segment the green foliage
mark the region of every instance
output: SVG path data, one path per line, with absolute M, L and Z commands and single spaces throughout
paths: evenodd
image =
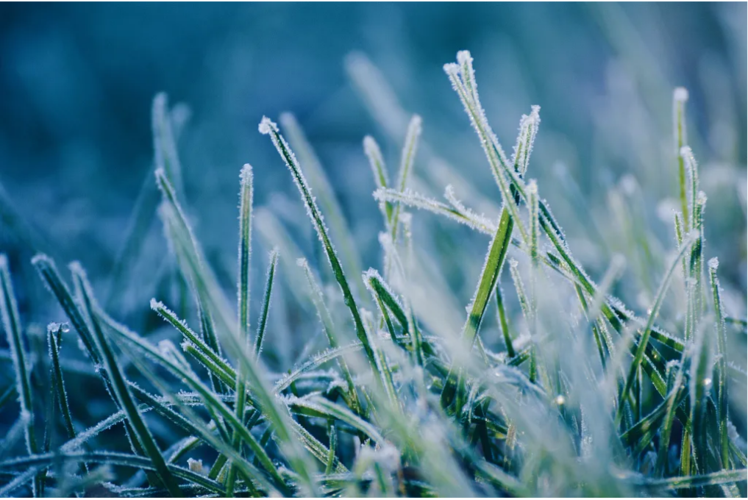
M 420 190 L 418 144 L 427 151 L 418 114 L 407 127 L 396 184 L 391 186 L 382 151 L 370 135 L 364 140 L 383 220 L 380 237 L 382 273 L 373 268 L 361 273 L 362 257 L 334 190 L 296 120 L 287 113 L 280 118 L 290 146 L 274 122 L 264 117 L 260 125 L 287 166 L 332 274 L 322 275 L 269 217 L 256 212 L 259 232 L 280 244 L 270 253 L 257 327 L 251 328 L 253 181 L 249 164 L 241 170 L 236 316 L 190 225 L 174 131 L 165 96 L 157 96 L 153 109 L 156 184 L 163 195 L 160 213 L 171 255 L 193 304 L 177 314 L 155 298 L 149 307 L 166 322 L 163 330 L 134 333 L 101 307 L 80 264 L 71 264 L 72 292 L 49 256 L 35 256 L 33 264 L 77 334 L 91 370 L 73 375 L 101 381 L 111 397 L 106 416 L 97 420 L 70 410 L 77 398 L 60 344 L 68 330 L 53 322 L 47 332 L 51 369 L 33 358 L 34 336 L 22 327 L 6 257 L 0 256 L 0 306 L 15 383 L 0 392 L 0 410 L 18 396 L 21 414 L 0 445 L 0 493 L 81 495 L 102 487 L 119 497 L 192 496 L 624 496 L 662 494 L 746 496 L 745 441 L 730 418 L 745 418 L 745 399 L 732 398 L 728 387 L 745 388 L 746 372 L 729 361 L 729 335 L 745 335 L 745 321 L 728 316 L 715 260 L 710 260 L 705 285 L 705 197 L 699 189 L 698 167 L 685 138 L 684 90 L 677 90 L 674 105 L 679 212 L 675 216 L 677 247 L 652 260 L 649 274 L 663 277 L 656 293 L 643 290 L 648 312 L 641 318 L 612 295 L 623 269 L 623 258 L 614 255 L 598 286 L 572 254 L 571 247 L 535 180 L 525 180 L 540 122 L 538 106 L 522 117 L 512 157 L 507 157 L 481 104 L 471 55 L 464 50 L 445 70 L 476 132 L 502 203 L 495 217 L 480 215 L 457 198 L 451 185 L 444 186 L 446 203 L 409 189 L 410 182 Z M 406 207 L 420 208 L 489 238 L 484 260 L 457 262 L 474 294 L 453 324 L 449 304 L 465 300 L 439 280 L 440 267 L 434 265 Z M 310 298 L 319 319 L 296 317 L 294 336 L 305 344 L 298 359 L 277 374 L 264 346 L 276 338 L 270 303 Z M 140 244 L 155 207 L 152 183 L 135 209 L 133 226 L 116 261 L 107 303 L 113 307 Z M 378 97 L 388 97 L 375 114 L 389 133 L 404 116 L 374 68 L 359 56 L 348 67 L 376 110 Z M 39 446 L 35 431 L 42 418 L 38 379 L 50 375 L 52 400 L 61 411 L 47 413 L 45 447 Z M 306 280 L 303 287 L 285 288 L 275 278 L 288 258 L 296 259 Z M 513 294 L 501 288 L 503 263 L 510 256 Z M 131 449 L 123 453 L 120 440 L 107 438 L 124 430 Z

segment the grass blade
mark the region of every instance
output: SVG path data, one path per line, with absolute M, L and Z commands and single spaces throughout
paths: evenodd
M 716 257 L 709 260 L 708 264 L 710 283 L 712 291 L 714 309 L 716 318 L 716 330 L 718 354 L 717 371 L 717 398 L 718 402 L 720 455 L 723 468 L 727 468 L 729 464 L 728 410 L 727 365 L 726 359 L 727 355 L 726 330 L 721 295 L 721 289 L 717 271 L 719 263 Z
M 340 247 L 341 258 L 346 268 L 356 276 L 361 273 L 361 264 L 355 241 L 334 190 L 319 160 L 300 125 L 291 113 L 282 113 L 279 120 L 284 133 L 288 140 L 292 149 L 297 153 L 300 161 L 305 167 L 305 171 L 309 184 L 317 195 L 317 200 L 328 219 L 333 237 Z M 360 283 L 356 281 L 357 292 L 362 295 L 364 291 Z
M 339 347 L 339 342 L 336 333 L 336 329 L 329 311 L 324 301 L 324 297 L 315 277 L 306 260 L 301 258 L 296 262 L 303 270 L 307 278 L 310 290 L 310 296 L 315 307 L 320 321 L 331 348 L 335 349 Z M 348 395 L 351 405 L 357 413 L 362 409 L 349 367 L 344 359 L 339 358 L 338 362 L 348 387 Z
M 270 136 L 275 147 L 291 172 L 294 182 L 298 188 L 310 218 L 318 235 L 334 274 L 343 294 L 344 300 L 352 315 L 357 336 L 364 346 L 367 358 L 373 370 L 378 370 L 374 352 L 368 341 L 365 329 L 355 300 L 339 260 L 330 240 L 320 212 L 299 164 L 284 138 L 280 135 L 277 125 L 264 116 L 259 127 L 260 132 Z
M 420 116 L 414 114 L 408 126 L 406 137 L 401 156 L 401 160 L 396 189 L 400 192 L 405 192 L 410 177 L 415 156 L 422 127 L 422 121 Z M 393 211 L 390 220 L 390 235 L 393 241 L 397 241 L 398 221 L 401 208 L 399 203 L 393 207 Z
M 263 340 L 267 322 L 275 275 L 279 254 L 278 248 L 276 246 L 271 252 L 269 256 L 269 263 L 267 272 L 265 289 L 263 299 L 262 310 L 258 326 L 254 344 L 254 352 L 256 357 L 259 357 L 262 351 Z
M 250 325 L 249 321 L 250 277 L 251 242 L 253 190 L 252 167 L 247 163 L 241 170 L 239 247 L 238 254 L 238 318 L 240 341 L 244 344 L 249 344 L 249 335 Z M 243 421 L 244 417 L 246 398 L 246 376 L 241 365 L 237 371 L 236 393 L 237 397 L 235 407 L 237 419 Z M 227 484 L 227 494 L 233 497 L 236 474 L 236 468 L 232 465 L 230 469 Z M 234 432 L 233 447 L 237 449 L 240 445 L 240 436 Z
M 689 221 L 689 215 L 686 185 L 687 174 L 683 157 L 680 153 L 687 142 L 686 135 L 685 112 L 685 105 L 688 99 L 688 91 L 682 87 L 677 87 L 673 93 L 673 120 L 675 153 L 677 158 L 678 168 L 679 190 L 682 216 L 684 221 Z
M 63 330 L 64 326 L 56 323 L 51 323 L 48 327 L 48 340 L 53 372 L 52 382 L 55 390 L 65 426 L 69 439 L 74 439 L 76 435 L 74 428 L 66 390 L 64 382 L 63 374 L 60 363 L 60 350 L 61 334 Z
M 489 248 L 471 305 L 469 314 L 462 331 L 461 337 L 468 349 L 471 350 L 483 319 L 490 296 L 495 288 L 507 253 L 513 225 L 512 220 L 508 211 L 502 210 L 497 230 L 490 244 Z M 454 397 L 455 389 L 459 395 L 463 389 L 463 381 L 453 361 L 449 376 L 442 392 L 441 398 L 443 406 L 448 406 Z
M 372 136 L 366 136 L 363 142 L 364 150 L 370 164 L 377 189 L 380 190 L 387 189 L 389 182 L 387 169 L 380 147 Z M 391 222 L 393 210 L 392 203 L 383 200 L 380 204 L 380 209 L 384 218 L 385 226 L 389 229 Z

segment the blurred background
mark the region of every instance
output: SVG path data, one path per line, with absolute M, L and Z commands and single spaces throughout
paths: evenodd
M 371 192 L 376 188 L 360 141 L 371 133 L 382 146 L 394 179 L 409 115 L 416 112 L 424 118 L 424 146 L 416 159 L 414 187 L 439 198 L 449 182 L 467 204 L 494 217 L 501 202 L 478 142 L 442 68 L 462 48 L 473 52 L 481 96 L 489 118 L 506 151 L 511 152 L 521 115 L 540 104 L 542 123 L 529 169 L 569 237 L 572 249 L 594 278 L 600 279 L 614 253 L 625 255 L 628 266 L 615 292 L 641 315 L 647 310 L 674 245 L 672 209 L 677 206 L 677 168 L 672 130 L 672 92 L 677 85 L 688 88 L 688 138 L 700 163 L 701 187 L 707 193 L 705 258 L 718 257 L 729 315 L 745 318 L 746 294 L 746 3 L 571 4 L 453 3 L 424 4 L 235 4 L 30 4 L 0 3 L 0 168 L 1 202 L 0 251 L 9 254 L 25 322 L 42 324 L 63 319 L 28 263 L 36 249 L 52 253 L 61 268 L 70 260 L 81 260 L 102 297 L 110 293 L 112 273 L 142 186 L 152 180 L 151 102 L 158 91 L 166 93 L 180 132 L 178 143 L 190 218 L 207 257 L 231 298 L 236 266 L 238 175 L 243 162 L 255 166 L 255 204 L 266 209 L 258 227 L 254 257 L 254 290 L 261 290 L 267 250 L 287 232 L 300 254 L 317 261 L 320 253 L 289 175 L 269 141 L 256 130 L 263 114 L 276 120 L 282 111 L 293 112 L 315 149 L 360 250 L 362 268 L 381 267 L 377 236 L 383 224 Z M 486 246 L 486 237 L 430 215 L 417 213 L 413 225 L 424 250 L 463 307 L 471 295 Z M 141 248 L 125 275 L 113 314 L 146 333 L 160 324 L 146 308 L 150 297 L 174 297 L 163 263 L 169 249 L 155 213 Z M 269 344 L 299 334 L 292 326 L 300 321 L 294 305 L 278 299 L 273 311 L 277 330 Z M 296 355 L 269 349 L 270 361 L 285 367 Z M 293 265 L 281 269 L 288 276 L 297 271 Z

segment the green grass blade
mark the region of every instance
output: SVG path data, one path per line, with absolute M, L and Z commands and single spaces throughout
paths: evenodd
M 106 451 L 108 452 L 68 452 L 63 454 L 57 453 L 39 454 L 0 462 L 0 470 L 14 470 L 32 467 L 46 467 L 52 465 L 57 461 L 61 460 L 65 461 L 99 463 L 148 470 L 155 470 L 153 464 L 146 458 L 135 455 Z M 222 485 L 188 469 L 169 463 L 168 468 L 170 474 L 174 476 L 202 486 L 219 495 L 225 495 Z
M 376 186 L 378 190 L 387 189 L 389 185 L 389 181 L 387 169 L 381 150 L 374 138 L 370 136 L 365 136 L 363 143 L 364 151 L 369 161 L 372 171 Z M 385 226 L 389 229 L 391 222 L 393 210 L 393 206 L 391 202 L 383 201 L 380 204 L 380 209 L 384 218 Z
M 261 316 L 258 325 L 254 345 L 254 352 L 256 357 L 259 357 L 262 351 L 264 336 L 266 328 L 271 299 L 273 288 L 276 269 L 279 256 L 279 252 L 277 246 L 270 252 L 268 268 L 266 275 L 265 288 L 263 299 Z
M 504 340 L 507 351 L 507 355 L 511 358 L 515 358 L 515 351 L 513 347 L 511 334 L 509 328 L 506 312 L 503 299 L 503 294 L 500 283 L 497 282 L 497 285 L 495 291 L 497 306 L 497 317 Z
M 290 409 L 294 412 L 312 416 L 319 416 L 338 420 L 362 432 L 376 443 L 381 445 L 385 445 L 385 440 L 377 429 L 370 423 L 356 415 L 345 407 L 321 397 L 312 396 L 303 398 L 291 398 L 288 402 Z
M 504 201 L 504 206 L 509 212 L 521 235 L 523 241 L 528 241 L 528 234 L 524 227 L 518 211 L 506 177 L 505 171 L 509 169 L 508 161 L 485 117 L 485 113 L 477 98 L 477 85 L 474 79 L 470 54 L 466 51 L 460 51 L 458 55 L 458 64 L 445 64 L 444 69 L 463 104 L 472 124 L 480 139 L 483 148 Z
M 365 329 L 355 300 L 340 262 L 330 240 L 320 211 L 302 172 L 299 164 L 284 138 L 280 135 L 277 125 L 264 116 L 259 128 L 262 133 L 270 136 L 275 147 L 291 172 L 294 181 L 300 193 L 308 213 L 321 242 L 336 279 L 342 291 L 345 303 L 352 315 L 357 336 L 362 343 L 372 369 L 377 370 L 377 365 L 374 352 L 368 341 Z
M 693 488 L 731 483 L 741 481 L 746 481 L 747 473 L 746 469 L 731 470 L 693 476 L 678 477 L 665 479 L 639 479 L 634 483 L 649 490 L 680 489 Z
M 164 201 L 161 212 L 165 227 L 167 236 L 176 255 L 180 270 L 185 279 L 191 284 L 198 306 L 205 318 L 205 323 L 210 326 L 214 317 L 220 321 L 219 326 L 232 332 L 236 327 L 235 322 L 229 313 L 229 307 L 225 296 L 218 285 L 215 277 L 206 264 L 205 259 L 179 202 L 177 198 L 177 193 L 167 177 L 163 169 L 157 169 L 155 173 L 157 183 L 162 193 Z M 220 353 L 220 346 L 215 336 L 207 336 L 205 341 L 215 352 Z M 207 329 L 206 334 L 213 335 L 213 329 Z
M 162 366 L 170 371 L 193 390 L 200 394 L 206 405 L 210 405 L 244 440 L 260 460 L 262 465 L 273 480 L 276 486 L 282 491 L 286 489 L 286 485 L 277 469 L 265 451 L 241 421 L 237 419 L 235 413 L 221 400 L 219 396 L 185 370 L 186 369 L 162 354 L 159 349 L 153 346 L 146 340 L 127 330 L 123 327 L 108 320 L 107 324 L 118 338 L 128 343 L 141 352 L 156 360 Z
M 316 194 L 316 200 L 324 212 L 328 221 L 333 239 L 339 244 L 341 259 L 345 268 L 355 276 L 359 275 L 361 271 L 361 264 L 356 242 L 333 188 L 319 160 L 300 125 L 291 113 L 281 113 L 279 121 L 284 133 L 290 144 L 291 149 L 295 151 L 300 161 L 305 167 L 305 172 L 310 186 Z M 364 291 L 361 283 L 355 282 L 358 293 L 363 295 Z
M 73 423 L 72 416 L 68 402 L 68 398 L 65 386 L 63 374 L 60 362 L 60 354 L 62 325 L 55 323 L 51 323 L 47 328 L 49 349 L 52 363 L 53 376 L 52 380 L 61 412 L 63 416 L 63 420 L 69 439 L 73 439 L 76 435 Z
M 509 212 L 502 210 L 497 230 L 491 242 L 471 304 L 470 312 L 462 331 L 462 338 L 467 348 L 471 350 L 483 319 L 490 296 L 495 288 L 503 264 L 507 253 L 513 225 Z M 462 380 L 455 371 L 456 367 L 453 363 L 450 373 L 441 396 L 443 405 L 448 405 L 453 400 L 455 389 L 454 384 L 462 385 Z M 461 391 L 462 387 L 457 387 L 457 392 Z
M 253 190 L 252 167 L 247 163 L 242 169 L 241 174 L 239 229 L 238 272 L 238 318 L 240 341 L 245 344 L 249 344 L 249 332 L 250 328 L 249 315 L 251 242 Z M 240 364 L 237 374 L 236 391 L 237 397 L 235 408 L 237 419 L 243 422 L 246 402 L 246 376 Z M 233 497 L 236 474 L 236 468 L 232 465 L 229 471 L 227 486 L 227 494 Z M 240 445 L 240 436 L 235 432 L 233 445 L 237 449 Z
M 314 305 L 326 336 L 329 344 L 332 349 L 338 348 L 340 344 L 336 334 L 336 328 L 330 313 L 325 303 L 323 294 L 306 260 L 301 258 L 296 262 L 303 270 L 306 276 L 310 290 L 310 296 Z M 360 412 L 361 406 L 351 372 L 346 362 L 343 358 L 339 358 L 338 363 L 348 386 L 348 395 L 351 404 L 355 411 Z
M 153 141 L 156 169 L 163 169 L 172 185 L 176 188 L 178 193 L 183 194 L 182 170 L 177 151 L 175 136 L 172 126 L 172 121 L 168 112 L 168 100 L 166 94 L 160 93 L 154 97 L 152 108 L 152 119 Z
M 717 344 L 719 359 L 717 365 L 717 398 L 718 402 L 720 455 L 723 468 L 727 468 L 729 464 L 728 410 L 727 365 L 727 342 L 720 283 L 717 275 L 718 261 L 716 257 L 709 260 L 708 264 L 710 284 L 712 291 L 714 309 L 716 320 L 716 328 Z
M 419 115 L 414 115 L 411 120 L 408 126 L 406 137 L 402 152 L 401 159 L 396 188 L 400 192 L 405 192 L 410 177 L 422 129 L 422 121 Z M 401 211 L 400 204 L 396 204 L 393 208 L 392 215 L 390 219 L 390 235 L 393 241 L 397 241 L 397 235 L 400 211 Z
M 683 221 L 690 221 L 689 217 L 688 202 L 686 184 L 687 174 L 683 157 L 680 153 L 682 149 L 687 142 L 686 134 L 685 113 L 685 105 L 688 99 L 688 92 L 685 88 L 679 87 L 673 91 L 673 121 L 675 154 L 677 159 L 678 169 L 679 191 Z

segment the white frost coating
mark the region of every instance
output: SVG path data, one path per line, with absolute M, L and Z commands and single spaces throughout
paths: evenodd
M 520 121 L 519 132 L 515 146 L 512 161 L 520 175 L 523 177 L 526 173 L 540 122 L 539 111 L 541 106 L 537 105 L 532 105 L 530 115 L 523 115 Z
M 372 283 L 376 281 L 392 298 L 402 310 L 405 310 L 397 295 L 376 269 L 370 268 L 363 273 L 363 280 L 367 288 L 373 295 L 377 295 Z
M 689 98 L 689 94 L 687 89 L 683 87 L 675 87 L 673 94 L 673 98 L 675 102 L 681 103 L 686 102 Z
M 451 184 L 446 186 L 444 194 L 445 199 L 459 212 L 468 220 L 472 221 L 475 226 L 470 226 L 474 229 L 481 230 L 476 226 L 481 226 L 495 232 L 495 227 L 491 221 L 483 214 L 479 214 L 464 205 L 455 195 L 453 186 Z
M 381 150 L 379 146 L 372 136 L 366 135 L 363 142 L 364 151 L 369 160 L 377 187 L 380 188 L 387 187 L 389 184 L 388 174 L 385 165 Z
M 715 270 L 717 269 L 719 265 L 719 261 L 717 257 L 712 257 L 714 258 L 709 259 L 708 263 L 708 267 L 711 269 Z
M 703 191 L 699 191 L 696 199 L 696 203 L 699 205 L 705 205 L 707 201 L 707 197 L 706 195 Z
M 418 142 L 422 131 L 422 118 L 418 115 L 413 115 L 409 124 L 402 153 L 400 170 L 398 177 L 398 186 L 401 191 L 405 188 L 410 175 L 415 154 L 418 146 Z
M 464 224 L 473 229 L 486 234 L 493 235 L 496 231 L 496 226 L 489 221 L 461 213 L 455 208 L 408 189 L 403 192 L 399 192 L 391 189 L 378 189 L 373 194 L 374 198 L 381 201 L 388 201 L 402 204 L 416 208 L 426 210 L 449 218 L 460 223 Z

